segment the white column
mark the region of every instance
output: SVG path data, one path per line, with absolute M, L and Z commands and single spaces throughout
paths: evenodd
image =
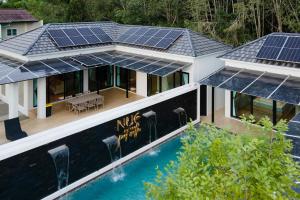
M 146 73 L 138 72 L 137 70 L 136 75 L 136 91 L 137 95 L 144 96 L 142 97 L 147 97 L 147 75 Z
M 201 120 L 200 117 L 200 84 L 197 84 L 198 88 L 197 86 L 197 109 L 196 107 L 197 111 L 197 120 L 200 121 Z
M 33 80 L 26 81 L 26 84 L 25 84 L 27 88 L 26 90 L 27 92 L 26 97 L 27 95 L 27 100 L 25 97 L 25 101 L 27 108 L 28 106 L 28 110 L 29 110 L 33 108 L 33 91 L 34 93 L 33 88 Z
M 231 91 L 229 90 L 225 90 L 225 117 L 230 118 L 231 116 L 231 111 L 230 113 L 231 107 Z
M 42 119 L 46 118 L 46 78 L 40 78 L 38 79 L 38 83 L 37 90 L 38 88 L 37 96 L 38 94 L 37 101 L 37 117 L 38 119 Z
M 9 119 L 15 118 L 19 116 L 18 114 L 19 92 L 18 83 L 9 83 L 7 87 L 8 102 L 9 108 L 9 114 L 8 112 Z
M 83 91 L 85 92 L 89 90 L 89 84 L 88 86 L 89 82 L 89 79 L 88 70 L 84 70 L 83 73 Z

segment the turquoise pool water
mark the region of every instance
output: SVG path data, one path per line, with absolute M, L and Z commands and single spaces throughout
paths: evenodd
M 177 137 L 159 146 L 153 150 L 145 153 L 133 160 L 127 163 L 123 166 L 121 170 L 119 169 L 114 172 L 110 172 L 105 175 L 98 178 L 92 181 L 84 186 L 73 192 L 66 195 L 63 199 L 66 200 L 81 200 L 85 199 L 92 200 L 139 200 L 145 199 L 144 181 L 145 182 L 153 181 L 156 175 L 156 169 L 158 166 L 161 170 L 170 160 L 176 160 L 176 152 L 178 152 L 181 146 L 180 138 Z

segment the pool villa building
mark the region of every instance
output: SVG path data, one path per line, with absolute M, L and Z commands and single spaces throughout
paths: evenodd
M 204 108 L 210 105 L 210 101 L 206 94 L 201 94 L 206 100 L 200 101 L 200 88 L 198 82 L 223 66 L 225 62 L 217 57 L 229 51 L 232 47 L 187 29 L 129 25 L 124 25 L 112 22 L 95 22 L 91 23 L 79 23 L 49 24 L 1 42 L 0 47 L 0 119 L 0 168 L 1 172 L 0 187 L 4 192 L 0 194 L 0 198 L 20 199 L 30 195 L 31 199 L 54 198 L 86 182 L 110 169 L 116 152 L 110 148 L 119 149 L 117 158 L 132 157 L 150 148 L 183 131 L 186 127 L 186 123 L 191 120 L 194 124 L 200 122 L 200 102 Z M 15 173 L 17 169 L 20 179 L 12 180 L 10 175 Z M 11 167 L 11 163 L 20 163 L 15 167 Z M 14 188 L 18 188 L 17 194 Z
M 73 23 L 49 24 L 0 42 L 0 186 L 1 190 L 0 199 L 55 199 L 120 166 L 124 163 L 183 132 L 187 127 L 188 120 L 194 125 L 202 121 L 214 122 L 219 128 L 229 124 L 239 128 L 241 115 L 254 115 L 258 121 L 262 116 L 268 116 L 275 125 L 281 119 L 288 120 L 290 129 L 286 136 L 294 141 L 293 157 L 300 160 L 300 106 L 300 34 L 282 33 L 273 33 L 234 49 L 230 46 L 209 38 L 189 29 L 117 24 L 113 22 L 93 22 L 89 23 Z

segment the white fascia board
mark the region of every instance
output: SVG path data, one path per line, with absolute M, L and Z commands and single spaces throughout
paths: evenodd
M 275 65 L 271 65 L 258 63 L 253 63 L 249 62 L 232 60 L 228 59 L 221 59 L 225 61 L 225 66 L 233 67 L 237 68 L 253 70 L 258 71 L 266 72 L 283 75 L 289 75 L 297 77 L 300 77 L 300 69 L 288 67 L 279 66 Z
M 1 49 L 0 50 L 0 55 L 2 55 L 6 57 L 11 58 L 15 60 L 17 60 L 21 62 L 27 62 L 28 60 L 28 58 L 27 57 L 20 54 L 19 54 L 9 51 Z
M 156 51 L 149 50 L 147 49 L 136 48 L 125 46 L 120 45 L 116 45 L 115 50 L 129 53 L 138 54 L 140 55 L 154 57 L 163 59 L 167 59 L 177 61 L 193 63 L 195 58 L 195 57 L 190 56 L 186 56 L 182 55 L 168 53 Z
M 106 111 L 102 112 L 77 120 L 46 130 L 12 142 L 0 145 L 0 161 L 38 147 L 66 137 L 99 125 L 104 123 L 118 118 L 123 116 L 140 110 L 156 104 L 181 95 L 197 89 L 198 85 L 196 83 L 192 84 L 189 84 L 167 91 L 158 94 L 153 96 L 144 98 Z
M 43 54 L 29 55 L 27 57 L 29 61 L 33 61 L 40 60 L 56 58 L 72 56 L 74 56 L 82 54 L 87 54 L 106 51 L 111 51 L 115 50 L 115 45 L 111 45 L 109 46 L 97 47 L 93 48 L 83 49 L 70 50 L 66 51 L 62 51 L 50 53 Z

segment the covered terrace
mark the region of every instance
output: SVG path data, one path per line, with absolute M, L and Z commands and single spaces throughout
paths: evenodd
M 163 80 L 170 76 L 174 77 L 171 88 L 187 84 L 189 81 L 182 70 L 192 64 L 170 60 L 144 56 L 115 51 L 109 51 L 58 58 L 44 60 L 30 61 L 26 63 L 22 63 L 1 57 L 1 66 L 3 65 L 0 72 L 1 96 L 2 101 L 8 105 L 7 118 L 14 119 L 22 115 L 21 120 L 21 127 L 28 135 L 53 127 L 90 115 L 94 113 L 117 107 L 125 104 L 163 91 L 169 87 L 162 90 Z M 92 95 L 90 94 L 103 97 L 103 105 L 98 109 L 90 109 L 79 114 L 74 114 L 72 109 L 68 111 L 67 104 L 71 99 L 82 98 L 77 96 Z M 1 144 L 6 142 L 4 125 L 2 123 L 0 133 Z M 157 77 L 158 82 L 153 83 L 153 77 Z M 52 116 L 46 111 L 50 106 Z M 153 87 L 158 89 L 153 92 Z

